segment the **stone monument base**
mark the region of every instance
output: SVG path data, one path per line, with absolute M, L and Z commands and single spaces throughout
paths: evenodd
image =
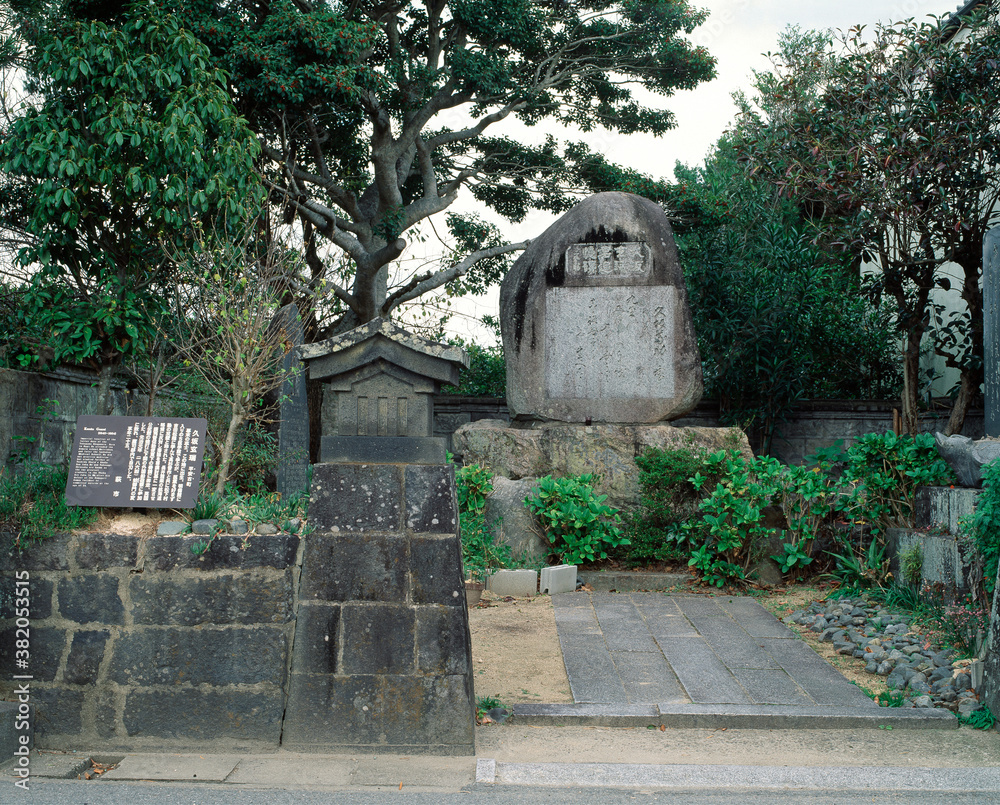
M 313 470 L 310 522 L 317 530 L 306 538 L 300 585 L 300 605 L 281 745 L 294 751 L 347 752 L 376 750 L 404 754 L 474 755 L 475 704 L 471 659 L 471 645 L 459 537 L 453 466 L 381 464 L 317 464 Z
M 608 495 L 608 503 L 620 508 L 635 508 L 639 499 L 638 467 L 633 459 L 649 448 L 677 448 L 702 449 L 710 453 L 725 449 L 738 449 L 749 459 L 753 454 L 745 434 L 737 428 L 677 427 L 667 424 L 650 425 L 539 423 L 532 427 L 515 428 L 500 420 L 481 420 L 461 426 L 453 435 L 453 451 L 466 465 L 476 463 L 489 467 L 495 474 L 511 479 L 574 475 L 592 473 L 600 476 L 599 493 Z

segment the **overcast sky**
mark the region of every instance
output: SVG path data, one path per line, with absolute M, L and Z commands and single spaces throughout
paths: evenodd
M 694 32 L 693 40 L 706 47 L 718 61 L 718 78 L 691 91 L 682 91 L 664 104 L 675 113 L 679 126 L 665 137 L 647 139 L 635 166 L 660 176 L 671 176 L 676 159 L 691 164 L 698 163 L 734 117 L 735 109 L 730 97 L 734 90 L 748 89 L 752 70 L 766 70 L 770 64 L 762 54 L 775 49 L 779 33 L 788 25 L 797 24 L 804 28 L 847 30 L 858 24 L 868 25 L 913 17 L 921 21 L 931 14 L 941 16 L 959 7 L 957 0 L 787 0 L 690 0 L 694 6 L 705 8 L 711 13 L 708 21 Z M 631 137 L 629 147 L 620 157 L 640 153 Z
M 705 46 L 717 60 L 717 78 L 690 91 L 682 91 L 668 99 L 654 98 L 676 114 L 677 128 L 662 137 L 637 135 L 612 137 L 598 133 L 586 136 L 593 150 L 605 152 L 612 161 L 629 166 L 656 177 L 672 178 L 676 160 L 689 165 L 699 164 L 735 116 L 735 107 L 730 97 L 735 90 L 749 90 L 752 70 L 768 70 L 769 62 L 763 54 L 776 49 L 778 34 L 792 23 L 804 28 L 846 30 L 860 24 L 867 26 L 909 18 L 924 20 L 930 15 L 943 16 L 965 4 L 955 0 L 690 0 L 693 6 L 708 9 L 711 17 L 692 36 L 695 42 Z M 502 230 L 511 241 L 537 237 L 555 217 L 536 212 L 520 225 L 502 224 Z M 461 307 L 475 317 L 488 313 L 496 315 L 498 294 L 494 292 L 479 300 L 462 300 Z M 484 341 L 480 328 L 456 320 L 453 330 Z M 527 139 L 541 139 L 545 132 L 534 129 L 519 132 Z M 460 199 L 457 206 L 467 209 L 465 199 Z

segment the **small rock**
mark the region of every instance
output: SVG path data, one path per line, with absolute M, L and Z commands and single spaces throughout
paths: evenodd
M 188 523 L 183 521 L 166 521 L 159 524 L 156 532 L 157 536 L 168 536 L 179 535 L 185 532 L 188 528 Z
M 959 714 L 963 716 L 967 716 L 981 707 L 980 703 L 978 700 L 971 698 L 963 698 L 959 700 L 958 709 Z
M 922 695 L 915 697 L 912 701 L 915 708 L 929 708 L 933 707 L 933 702 L 930 696 L 926 695 Z
M 279 533 L 279 529 L 274 525 L 270 523 L 261 523 L 257 525 L 255 530 L 258 535 L 273 535 Z
M 885 660 L 879 663 L 877 668 L 876 673 L 881 676 L 888 676 L 893 670 L 894 666 L 892 662 L 888 660 Z
M 217 532 L 220 520 L 214 519 L 203 519 L 194 521 L 191 525 L 191 530 L 194 535 L 211 535 Z
M 249 524 L 244 520 L 239 518 L 235 518 L 229 521 L 229 532 L 236 535 L 243 535 L 249 533 Z

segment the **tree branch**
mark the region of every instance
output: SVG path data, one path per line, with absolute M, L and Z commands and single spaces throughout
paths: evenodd
M 532 241 L 526 240 L 516 243 L 496 246 L 474 252 L 448 268 L 435 272 L 416 276 L 389 296 L 382 308 L 382 316 L 387 315 L 394 308 L 431 290 L 465 275 L 476 263 L 482 260 L 525 249 Z

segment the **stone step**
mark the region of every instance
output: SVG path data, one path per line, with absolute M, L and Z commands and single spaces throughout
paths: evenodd
M 594 590 L 603 592 L 612 591 L 624 592 L 668 590 L 685 584 L 691 580 L 691 574 L 680 572 L 640 572 L 618 571 L 578 571 L 578 578 Z

